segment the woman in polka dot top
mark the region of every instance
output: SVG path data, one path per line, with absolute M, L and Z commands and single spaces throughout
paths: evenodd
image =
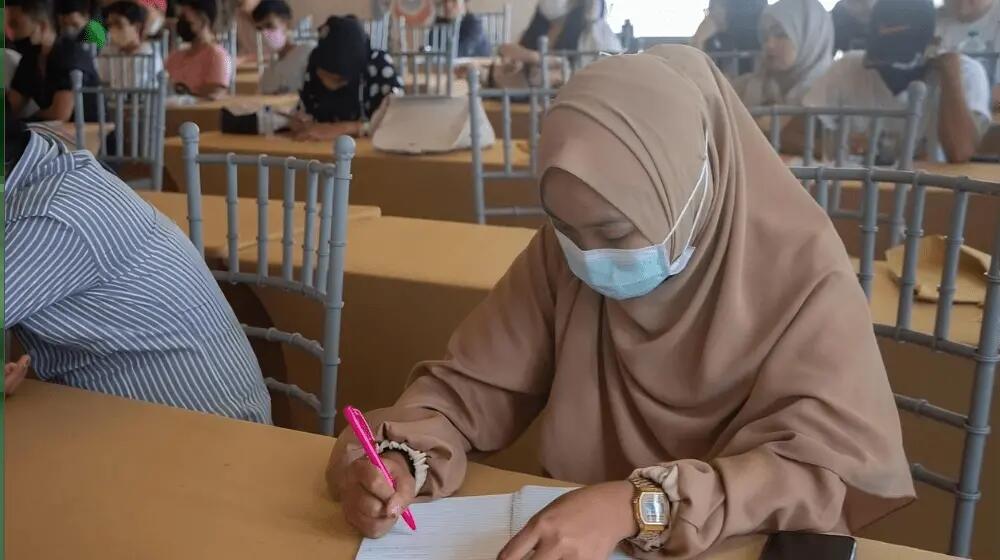
M 368 36 L 355 16 L 331 16 L 319 29 L 319 41 L 309 58 L 305 80 L 300 96 L 305 114 L 293 119 L 290 125 L 297 140 L 329 140 L 344 134 L 358 136 L 366 133 L 368 121 L 387 97 L 402 90 L 403 85 L 389 55 L 383 51 L 371 49 Z

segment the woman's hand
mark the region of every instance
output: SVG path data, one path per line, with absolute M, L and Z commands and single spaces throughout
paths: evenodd
M 500 46 L 498 50 L 500 57 L 506 62 L 519 62 L 525 64 L 536 64 L 540 62 L 540 57 L 539 53 L 515 43 L 507 43 Z
M 335 499 L 341 501 L 345 519 L 365 537 L 376 538 L 383 536 L 394 526 L 401 513 L 415 499 L 415 481 L 410 472 L 407 458 L 396 452 L 389 452 L 381 455 L 383 462 L 397 484 L 395 491 L 363 453 L 356 459 L 349 463 L 342 469 L 335 469 L 328 477 Z
M 293 133 L 293 139 L 299 141 L 330 141 L 342 135 L 356 136 L 359 131 L 359 123 L 353 122 L 340 122 L 338 123 L 312 123 L 305 126 L 300 130 Z
M 562 496 L 533 517 L 529 522 L 504 548 L 498 556 L 498 560 L 521 560 L 529 558 L 533 560 L 606 560 L 622 540 L 635 536 L 638 531 L 631 505 L 634 487 L 627 481 L 617 481 L 588 486 Z
M 30 364 L 30 356 L 24 355 L 16 362 L 6 364 L 4 368 L 4 393 L 9 396 L 14 393 L 17 388 L 23 381 L 27 375 Z

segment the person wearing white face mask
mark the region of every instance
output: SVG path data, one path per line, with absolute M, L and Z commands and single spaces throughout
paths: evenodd
M 539 39 L 544 36 L 548 37 L 550 50 L 619 53 L 623 51 L 622 45 L 606 21 L 607 9 L 605 0 L 540 0 L 537 9 L 529 26 L 524 32 L 519 42 L 502 45 L 499 50 L 501 57 L 507 62 L 518 62 L 524 64 L 538 64 L 540 60 L 537 50 Z
M 262 73 L 259 85 L 259 91 L 264 94 L 275 94 L 299 91 L 303 85 L 308 64 L 309 56 L 315 46 L 313 43 L 297 43 L 289 37 L 289 28 L 292 17 L 291 9 L 285 0 L 261 0 L 253 12 L 253 18 L 257 31 L 261 32 L 266 52 L 275 53 L 277 58 L 269 63 Z
M 154 83 L 156 77 L 163 69 L 163 62 L 151 44 L 144 40 L 146 23 L 148 14 L 146 8 L 129 0 L 119 0 L 103 8 L 103 17 L 108 29 L 108 44 L 97 59 L 98 71 L 102 82 L 116 88 L 131 87 L 148 87 Z M 123 59 L 121 55 L 151 55 L 152 58 Z

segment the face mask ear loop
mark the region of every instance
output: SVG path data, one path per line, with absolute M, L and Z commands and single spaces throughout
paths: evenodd
M 675 223 L 672 227 L 663 241 L 659 244 L 665 248 L 667 243 L 680 225 L 681 220 L 686 213 L 697 193 L 699 188 L 706 177 L 708 166 L 708 156 L 707 151 L 708 139 L 706 135 L 705 146 L 705 162 L 703 166 L 697 182 L 684 206 L 681 210 Z M 705 196 L 704 193 L 699 204 L 699 208 L 697 211 L 700 215 L 701 207 Z M 698 219 L 698 214 L 695 215 L 695 225 Z M 693 236 L 694 229 L 691 231 Z
M 706 151 L 706 159 L 702 179 L 704 183 L 702 194 L 696 213 L 689 237 L 685 245 L 685 249 L 691 246 L 703 208 L 705 202 L 707 198 L 708 186 L 708 166 L 709 168 L 707 153 Z

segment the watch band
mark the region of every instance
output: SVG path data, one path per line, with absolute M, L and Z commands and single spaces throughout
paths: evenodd
M 643 521 L 635 511 L 637 526 L 641 528 L 636 536 L 628 539 L 632 544 L 647 552 L 654 551 L 662 547 L 663 543 L 663 535 L 670 528 L 669 518 L 668 516 L 667 523 L 662 529 L 645 529 Z M 669 510 L 669 500 L 661 486 L 650 480 L 640 475 L 635 474 L 627 479 L 636 488 L 636 493 L 633 502 L 637 502 L 640 494 L 646 492 L 652 492 L 662 494 L 668 510 Z

